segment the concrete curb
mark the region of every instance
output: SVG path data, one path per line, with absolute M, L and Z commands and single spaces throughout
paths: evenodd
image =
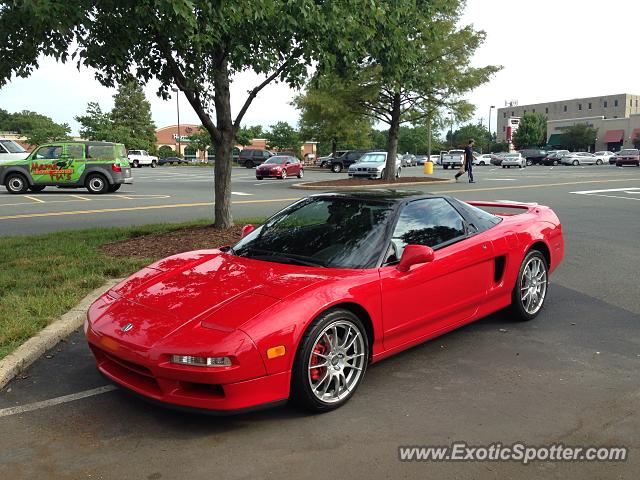
M 114 279 L 108 281 L 103 285 L 94 290 L 85 297 L 74 307 L 16 349 L 15 351 L 0 361 L 0 389 L 4 388 L 7 383 L 37 360 L 42 354 L 83 325 L 89 306 L 101 295 L 123 279 Z
M 425 182 L 401 182 L 382 184 L 347 186 L 326 186 L 311 185 L 316 182 L 303 182 L 290 185 L 290 188 L 297 189 L 322 190 L 348 190 L 369 189 L 392 188 L 400 186 L 422 186 L 432 184 L 436 184 L 455 183 L 455 180 L 451 179 L 434 179 L 436 180 Z

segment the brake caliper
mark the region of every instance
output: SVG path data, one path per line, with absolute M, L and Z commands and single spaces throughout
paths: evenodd
M 311 367 L 319 364 L 326 363 L 326 360 L 318 355 L 317 354 L 323 355 L 327 350 L 326 346 L 322 343 L 318 343 L 314 348 L 312 357 L 311 358 Z M 315 368 L 310 369 L 310 376 L 312 381 L 317 381 L 324 377 L 326 370 L 326 366 Z

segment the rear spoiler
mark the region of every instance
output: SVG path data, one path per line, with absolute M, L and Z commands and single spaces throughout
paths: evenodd
M 467 201 L 467 203 L 473 206 L 481 208 L 485 207 L 498 209 L 503 208 L 507 210 L 503 212 L 494 212 L 500 215 L 509 215 L 529 213 L 539 213 L 542 206 L 535 202 L 529 203 L 525 202 L 505 201 L 496 202 L 474 201 Z M 517 212 L 513 212 L 513 209 L 523 210 Z

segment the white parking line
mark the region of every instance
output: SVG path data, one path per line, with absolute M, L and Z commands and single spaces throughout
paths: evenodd
M 41 409 L 89 397 L 98 395 L 112 391 L 116 389 L 116 387 L 112 385 L 107 385 L 105 386 L 55 398 L 43 401 L 31 403 L 25 405 L 0 409 L 0 418 Z
M 46 202 L 38 198 L 32 196 L 26 195 L 24 195 L 24 198 L 27 198 L 34 201 L 35 202 L 42 203 L 46 203 Z
M 231 193 L 232 195 L 245 196 L 251 196 L 254 194 L 242 192 L 236 192 L 232 191 Z

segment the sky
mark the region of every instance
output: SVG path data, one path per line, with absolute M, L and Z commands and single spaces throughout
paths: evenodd
M 622 93 L 640 94 L 640 64 L 637 60 L 638 29 L 625 19 L 640 18 L 640 3 L 636 0 L 609 0 L 605 3 L 574 0 L 468 0 L 463 22 L 487 33 L 486 41 L 477 51 L 473 61 L 474 66 L 493 64 L 505 67 L 490 81 L 465 97 L 476 106 L 476 120 L 486 123 L 490 106 L 502 107 L 509 99 L 525 104 Z M 0 108 L 10 111 L 32 110 L 47 115 L 57 122 L 70 124 L 73 134 L 77 134 L 79 126 L 74 117 L 84 113 L 88 102 L 97 101 L 104 111 L 112 108 L 115 90 L 100 86 L 90 69 L 84 68 L 79 71 L 74 64 L 59 64 L 50 59 L 43 59 L 38 70 L 27 79 L 15 78 L 0 90 Z M 296 125 L 299 113 L 290 104 L 296 93 L 283 84 L 271 84 L 260 93 L 245 116 L 243 124 L 270 126 L 281 120 Z M 163 101 L 156 94 L 158 84 L 152 82 L 144 88 L 152 107 L 152 114 L 157 128 L 176 123 L 176 100 Z M 251 72 L 245 72 L 235 77 L 231 86 L 232 108 L 234 115 L 240 108 L 248 91 L 262 79 Z M 200 123 L 184 96 L 179 95 L 181 123 Z M 495 131 L 496 114 L 494 110 L 491 125 Z

